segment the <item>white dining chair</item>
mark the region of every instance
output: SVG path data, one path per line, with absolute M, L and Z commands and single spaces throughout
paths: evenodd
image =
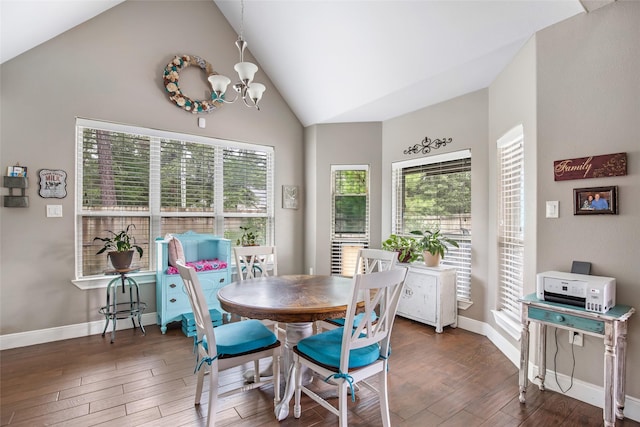
M 401 267 L 392 270 L 354 276 L 352 297 L 347 309 L 346 321 L 344 327 L 329 330 L 300 340 L 293 349 L 295 367 L 294 418 L 301 418 L 301 393 L 305 394 L 326 409 L 339 417 L 339 427 L 348 426 L 347 413 L 348 390 L 353 401 L 356 397 L 355 384 L 365 387 L 377 393 L 379 402 L 383 427 L 390 427 L 387 381 L 388 361 L 390 355 L 390 337 L 398 304 L 404 284 L 407 268 Z M 337 388 L 338 396 L 337 408 L 302 382 L 302 371 L 305 367 L 314 372 L 328 384 Z M 364 300 L 365 314 L 358 326 L 354 326 L 358 302 Z M 382 308 L 374 323 L 370 318 L 376 305 Z M 377 387 L 367 381 L 377 376 Z
M 233 248 L 237 272 L 237 279 L 240 281 L 255 278 L 271 276 L 277 276 L 278 272 L 277 251 L 275 246 L 239 246 Z M 274 330 L 276 333 L 280 332 L 284 333 L 284 329 L 279 327 L 277 322 L 269 320 L 262 320 L 263 324 Z
M 217 401 L 218 397 L 250 390 L 273 382 L 274 398 L 274 405 L 280 401 L 280 364 L 281 344 L 276 335 L 258 320 L 250 320 L 225 324 L 213 328 L 206 299 L 194 268 L 185 265 L 183 260 L 178 260 L 177 265 L 192 307 L 197 329 L 195 341 L 197 381 L 195 399 L 195 404 L 200 406 L 205 373 L 209 375 L 209 390 L 207 426 L 211 427 L 215 426 Z M 219 372 L 245 364 L 250 362 L 254 362 L 254 377 L 252 383 L 245 383 L 219 394 Z M 259 361 L 264 358 L 272 358 L 273 376 L 268 379 L 259 377 Z
M 273 276 L 278 276 L 277 255 L 277 251 L 275 246 L 239 246 L 233 248 L 237 271 L 238 280 L 243 280 L 260 277 Z
M 363 248 L 358 251 L 354 274 L 369 274 L 375 272 L 390 270 L 396 266 L 398 258 L 398 253 L 393 251 L 388 251 L 380 249 L 373 249 Z M 333 329 L 344 326 L 345 322 L 345 318 L 338 318 L 336 319 L 327 319 L 316 322 L 316 326 L 317 332 Z M 356 316 L 355 327 L 359 324 L 363 315 L 362 313 Z M 374 311 L 374 320 L 376 315 Z

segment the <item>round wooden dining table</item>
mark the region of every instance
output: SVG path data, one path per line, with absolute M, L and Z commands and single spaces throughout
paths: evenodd
M 287 372 L 285 392 L 281 401 L 275 408 L 275 413 L 278 420 L 284 420 L 289 414 L 289 404 L 295 388 L 292 350 L 299 340 L 312 334 L 314 322 L 320 320 L 344 317 L 352 296 L 352 279 L 340 276 L 304 275 L 286 275 L 284 276 L 271 276 L 244 280 L 231 283 L 218 291 L 218 298 L 223 309 L 231 313 L 250 318 L 272 320 L 286 324 L 286 329 L 282 364 L 284 368 L 281 372 Z M 304 374 L 305 381 L 311 381 L 311 373 Z M 361 300 L 359 309 L 364 309 L 364 302 Z

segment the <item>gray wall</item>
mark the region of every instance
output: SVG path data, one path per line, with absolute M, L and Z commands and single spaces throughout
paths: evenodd
M 640 45 L 640 2 L 618 1 L 589 14 L 578 16 L 538 33 L 537 38 L 538 149 L 537 190 L 538 195 L 537 266 L 538 271 L 568 269 L 573 259 L 593 262 L 592 274 L 615 277 L 617 281 L 617 302 L 640 308 Z M 620 152 L 627 152 L 628 172 L 627 176 L 554 182 L 552 161 L 556 160 Z M 572 200 L 574 187 L 619 186 L 619 215 L 574 216 Z M 601 341 L 587 336 L 584 347 L 577 352 L 576 378 L 602 385 L 603 345 Z M 627 394 L 640 398 L 640 317 L 637 313 L 629 322 L 627 382 Z M 557 219 L 544 219 L 544 200 L 559 200 L 561 216 Z M 564 335 L 561 342 L 568 342 Z
M 498 199 L 497 194 L 498 171 L 497 156 L 497 140 L 517 125 L 522 125 L 524 134 L 524 152 L 525 224 L 524 237 L 525 241 L 524 254 L 524 283 L 525 293 L 535 292 L 535 276 L 537 272 L 536 252 L 537 240 L 537 212 L 539 204 L 537 200 L 536 181 L 538 172 L 537 165 L 537 150 L 538 146 L 536 112 L 536 47 L 535 38 L 528 41 L 512 61 L 493 82 L 489 89 L 489 138 L 487 143 L 489 164 L 489 188 L 488 207 L 490 220 L 487 224 L 489 236 L 494 236 L 487 241 L 487 249 L 489 265 L 488 295 L 491 296 L 484 307 L 484 321 L 491 324 L 500 332 L 490 311 L 497 308 L 499 294 L 497 265 L 498 261 L 497 238 Z M 505 338 L 510 339 L 513 345 L 519 345 L 505 333 Z
M 380 228 L 381 228 L 380 206 L 386 206 L 386 203 L 381 203 L 381 190 L 382 180 L 380 152 L 382 148 L 381 122 L 317 125 L 307 128 L 306 139 L 307 195 L 308 199 L 306 224 L 307 230 L 306 239 L 307 253 L 305 259 L 305 272 L 312 268 L 316 274 L 330 274 L 331 186 L 331 165 L 370 165 L 370 248 L 380 248 L 381 244 Z
M 104 289 L 84 291 L 73 285 L 74 271 L 75 117 L 82 117 L 245 142 L 274 146 L 276 155 L 276 243 L 279 248 L 280 271 L 285 274 L 301 272 L 303 236 L 304 210 L 281 209 L 281 186 L 287 184 L 303 186 L 303 128 L 262 70 L 255 78 L 268 86 L 259 112 L 236 103 L 205 115 L 195 115 L 182 110 L 169 101 L 162 83 L 162 71 L 175 54 L 195 54 L 207 59 L 217 71 L 232 77 L 233 65 L 238 61 L 235 43 L 237 36 L 212 1 L 127 1 L 83 24 L 1 65 L 1 135 L 0 163 L 3 167 L 18 162 L 29 167 L 30 189 L 30 208 L 0 208 L 1 265 L 0 280 L 0 335 L 100 320 L 98 309 L 104 302 Z M 67 197 L 63 199 L 43 199 L 38 196 L 36 177 L 40 168 L 61 169 L 67 171 Z M 188 67 L 181 74 L 181 89 L 194 99 L 206 99 L 208 89 L 204 73 Z M 143 298 L 149 305 L 147 312 L 155 312 L 155 290 L 153 285 L 143 285 Z M 45 218 L 46 204 L 63 204 L 63 218 Z M 207 129 L 197 128 L 197 117 L 206 117 Z
M 573 259 L 593 262 L 592 274 L 616 277 L 617 281 L 617 302 L 640 308 L 640 174 L 640 43 L 640 2 L 618 1 L 588 14 L 581 14 L 540 32 L 527 43 L 487 90 L 466 95 L 383 123 L 383 173 L 382 200 L 391 200 L 390 163 L 407 158 L 402 151 L 425 137 L 453 137 L 453 143 L 428 155 L 468 148 L 472 150 L 472 195 L 473 247 L 472 308 L 459 312 L 462 316 L 489 324 L 517 349 L 520 345 L 497 326 L 491 313 L 497 307 L 496 234 L 497 193 L 496 174 L 496 140 L 519 123 L 524 126 L 526 159 L 525 168 L 525 293 L 535 292 L 535 273 L 549 270 L 569 271 Z M 552 161 L 557 160 L 626 151 L 628 158 L 628 176 L 554 182 Z M 620 215 L 573 216 L 573 188 L 618 185 L 620 198 Z M 574 349 L 576 353 L 575 379 L 602 386 L 604 345 L 601 340 L 585 336 L 585 345 Z M 627 361 L 627 396 L 640 396 L 640 323 L 637 315 L 630 319 Z M 560 331 L 558 371 L 571 374 L 571 350 L 566 332 Z M 560 202 L 560 218 L 545 219 L 545 203 L 548 199 Z M 382 206 L 382 236 L 389 235 L 391 228 L 391 210 Z M 549 335 L 547 367 L 553 370 L 553 332 Z
M 385 240 L 391 232 L 391 163 L 417 158 L 470 149 L 472 158 L 472 265 L 471 294 L 474 304 L 464 312 L 465 316 L 482 321 L 485 306 L 492 298 L 487 292 L 487 268 L 488 264 L 487 241 L 488 206 L 486 197 L 489 192 L 487 148 L 488 122 L 488 91 L 485 89 L 387 121 L 383 122 L 383 165 L 382 198 L 385 202 L 382 206 L 382 235 Z M 426 154 L 405 155 L 404 150 L 422 141 L 426 137 L 435 138 L 453 138 L 452 143 Z

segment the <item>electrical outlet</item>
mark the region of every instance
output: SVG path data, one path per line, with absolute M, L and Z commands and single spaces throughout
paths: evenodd
M 583 334 L 579 332 L 573 331 L 569 331 L 569 343 L 578 346 L 583 346 Z

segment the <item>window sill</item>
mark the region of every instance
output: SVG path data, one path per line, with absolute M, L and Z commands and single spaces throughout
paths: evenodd
M 503 312 L 499 310 L 492 310 L 496 324 L 502 328 L 506 332 L 514 339 L 519 341 L 521 337 L 522 325 L 518 322 L 514 321 L 511 317 L 507 315 Z
M 70 281 L 77 287 L 82 290 L 99 289 L 105 289 L 111 280 L 120 277 L 116 275 L 103 275 L 101 276 L 93 276 Z M 128 274 L 127 276 L 133 278 L 139 285 L 144 284 L 155 283 L 155 272 L 148 271 L 146 272 L 141 272 Z
M 463 310 L 465 310 L 469 308 L 473 305 L 473 301 L 465 299 L 458 299 L 457 301 L 457 305 L 458 309 Z

